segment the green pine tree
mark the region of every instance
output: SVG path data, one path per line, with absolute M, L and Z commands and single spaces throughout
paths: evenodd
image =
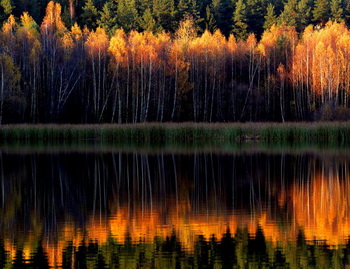
M 312 4 L 310 0 L 300 0 L 297 5 L 297 30 L 300 32 L 307 26 L 311 23 L 311 12 L 312 8 L 311 6 Z
M 208 5 L 206 8 L 205 26 L 205 29 L 211 32 L 212 33 L 216 31 L 217 30 L 216 21 L 214 15 L 212 11 L 212 8 Z
M 190 16 L 193 18 L 196 25 L 200 23 L 201 19 L 200 17 L 200 13 L 198 8 L 196 0 L 180 0 L 178 5 L 177 8 L 177 21 L 180 21 Z
M 120 0 L 118 3 L 117 13 L 118 23 L 124 30 L 125 32 L 129 32 L 130 31 L 138 28 L 138 23 L 139 19 L 138 18 L 138 14 L 134 0 Z
M 138 14 L 144 14 L 146 10 L 146 9 L 150 9 L 152 12 L 153 5 L 152 0 L 135 0 L 135 5 L 138 12 Z
M 115 1 L 113 0 L 108 0 L 104 5 L 101 11 L 100 12 L 100 17 L 97 23 L 101 27 L 105 29 L 108 34 L 112 35 L 117 28 L 118 27 L 116 14 L 117 12 L 117 5 Z
M 331 3 L 331 17 L 333 21 L 335 21 L 339 22 L 344 21 L 344 15 L 343 17 L 344 9 L 343 10 L 342 5 L 341 0 L 332 0 Z
M 270 29 L 272 25 L 276 24 L 277 22 L 277 18 L 275 14 L 275 6 L 270 3 L 267 8 L 267 13 L 265 17 L 264 27 L 265 31 L 266 29 Z
M 229 0 L 213 0 L 213 5 L 215 17 L 216 23 L 217 21 L 217 26 L 220 30 L 225 36 L 228 36 L 232 29 L 233 22 L 233 18 L 232 14 L 234 13 L 234 6 L 233 1 Z
M 94 1 L 92 0 L 86 0 L 85 3 L 85 4 L 82 9 L 83 11 L 82 15 L 81 16 L 81 23 L 82 25 L 86 25 L 89 29 L 95 29 L 97 25 L 98 15 L 98 11 L 94 4 Z
M 234 24 L 233 25 L 232 32 L 238 40 L 243 40 L 247 38 L 248 32 L 247 30 L 248 26 L 246 22 L 247 20 L 246 10 L 246 6 L 243 1 L 244 0 L 238 0 L 236 4 L 235 12 L 234 13 L 233 20 Z
M 3 7 L 3 11 L 7 17 L 11 14 L 12 14 L 12 12 L 14 8 L 11 2 L 11 0 L 1 0 L 1 4 L 0 2 L 2 9 Z
M 313 10 L 313 19 L 315 23 L 319 23 L 324 24 L 329 20 L 330 16 L 330 9 L 328 0 L 316 0 L 315 2 L 315 6 Z
M 298 14 L 297 9 L 297 0 L 287 0 L 289 1 L 285 4 L 283 12 L 280 15 L 278 19 L 280 24 L 285 24 L 289 26 L 297 26 L 297 18 Z
M 9 16 L 10 15 L 11 15 L 14 8 L 11 2 L 11 0 L 1 0 L 0 5 L 0 22 L 2 22 L 6 20 Z
M 174 0 L 153 0 L 153 10 L 158 26 L 159 27 L 160 27 L 166 31 L 170 32 L 174 32 L 175 30 L 176 25 L 175 20 L 175 5 Z
M 264 18 L 266 15 L 267 8 L 268 4 L 268 0 L 247 0 L 246 4 L 246 8 L 248 29 L 249 32 L 253 32 L 257 34 L 259 36 L 262 34 L 263 30 L 264 22 Z
M 147 8 L 143 14 L 144 15 L 140 18 L 139 25 L 142 30 L 151 32 L 155 33 L 160 31 L 161 29 L 157 27 L 157 23 L 153 16 L 150 8 Z
M 344 11 L 343 15 L 346 23 L 349 28 L 350 26 L 350 1 L 346 0 L 342 0 L 344 1 L 343 3 Z

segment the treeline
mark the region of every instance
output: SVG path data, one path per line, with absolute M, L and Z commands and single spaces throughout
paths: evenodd
M 289 26 L 295 26 L 299 32 L 310 24 L 323 24 L 329 20 L 345 21 L 349 27 L 350 21 L 350 3 L 346 0 L 79 0 L 56 0 L 62 7 L 62 19 L 67 27 L 73 26 L 75 22 L 82 26 L 86 25 L 91 30 L 99 26 L 111 34 L 117 29 L 122 28 L 127 32 L 131 30 L 160 32 L 164 30 L 169 32 L 174 33 L 179 26 L 179 22 L 188 16 L 192 16 L 199 33 L 203 33 L 205 29 L 212 32 L 218 29 L 227 37 L 231 32 L 243 37 L 250 33 L 255 33 L 259 38 L 263 31 L 276 23 L 280 24 L 284 23 Z M 45 15 L 45 10 L 49 0 L 0 0 L 0 22 L 4 22 L 11 13 L 19 18 L 24 11 L 32 15 L 35 21 L 40 22 Z
M 324 25 L 308 26 L 299 36 L 295 27 L 284 24 L 274 24 L 262 33 L 260 40 L 252 33 L 243 38 L 239 33 L 226 36 L 219 30 L 206 30 L 199 36 L 195 18 L 188 17 L 180 22 L 176 32 L 128 31 L 121 29 L 107 31 L 101 27 L 91 30 L 76 23 L 70 28 L 62 20 L 62 5 L 50 1 L 40 27 L 28 13 L 23 13 L 18 20 L 12 15 L 4 22 L 0 36 L 0 122 L 69 122 L 73 123 L 106 122 L 129 123 L 155 121 L 223 121 L 277 121 L 322 119 L 326 120 L 350 118 L 349 107 L 350 32 L 345 24 L 330 21 Z

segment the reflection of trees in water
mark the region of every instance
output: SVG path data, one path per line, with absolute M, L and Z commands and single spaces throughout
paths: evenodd
M 156 237 L 151 241 L 143 241 L 135 242 L 130 239 L 121 244 L 111 237 L 104 245 L 93 241 L 86 242 L 82 241 L 79 245 L 75 245 L 71 242 L 66 242 L 66 246 L 61 252 L 62 261 L 58 264 L 64 268 L 186 268 L 306 268 L 342 268 L 349 262 L 350 252 L 350 243 L 338 248 L 331 248 L 328 244 L 313 242 L 307 243 L 302 231 L 300 231 L 296 242 L 288 245 L 277 245 L 266 239 L 262 229 L 258 227 L 258 232 L 254 235 L 249 234 L 247 229 L 238 228 L 233 235 L 229 229 L 218 239 L 213 236 L 207 239 L 202 236 L 196 238 L 193 251 L 189 252 L 184 248 L 175 233 L 165 238 Z M 49 268 L 50 264 L 48 258 L 51 253 L 46 253 L 42 245 L 43 243 L 39 241 L 37 246 L 29 256 L 21 248 L 17 250 L 12 261 L 8 258 L 3 246 L 0 247 L 0 269 L 12 263 L 16 268 Z
M 136 262 L 153 260 L 156 264 L 154 252 L 160 248 L 159 256 L 165 257 L 163 243 L 171 248 L 173 239 L 177 244 L 167 263 L 198 265 L 221 263 L 230 266 L 237 264 L 244 268 L 248 263 L 261 265 L 298 264 L 298 268 L 323 264 L 344 264 L 347 254 L 347 248 L 332 249 L 326 243 L 344 244 L 344 237 L 350 233 L 348 217 L 348 201 L 345 196 L 350 192 L 348 160 L 317 159 L 310 155 L 268 155 L 264 154 L 236 155 L 194 154 L 190 155 L 127 153 L 109 154 L 51 154 L 12 155 L 0 153 L 1 177 L 1 228 L 4 245 L 9 246 L 8 239 L 16 245 L 15 251 L 23 251 L 25 258 L 35 250 L 41 240 L 48 241 L 50 245 L 43 245 L 43 249 L 50 254 L 48 258 L 49 262 L 56 258 L 62 260 L 77 259 L 94 246 L 101 257 L 92 253 L 96 259 L 107 263 L 115 254 L 119 263 L 121 258 L 129 250 L 139 254 Z M 167 232 L 157 237 L 157 229 L 165 225 L 174 228 L 176 236 L 172 236 Z M 282 244 L 277 241 L 296 240 L 301 227 L 305 233 L 304 240 Z M 146 243 L 137 243 L 140 233 L 149 236 Z M 325 229 L 316 230 L 317 238 L 328 242 L 313 241 L 317 223 Z M 69 257 L 67 243 L 74 238 Z M 223 227 L 228 227 L 236 234 L 224 233 Z M 130 233 L 130 242 L 122 239 L 126 232 Z M 55 255 L 51 253 L 51 245 L 56 246 Z M 113 255 L 105 249 L 116 249 Z M 203 237 L 195 237 L 200 230 Z M 310 220 L 315 224 L 308 227 Z
M 285 182 L 278 182 L 279 173 L 276 169 L 276 163 L 280 161 L 280 156 L 257 155 L 239 156 L 204 154 L 182 155 L 166 154 L 150 155 L 133 153 L 127 154 L 90 154 L 43 154 L 21 155 L 0 154 L 1 158 L 1 189 L 2 213 L 7 216 L 6 222 L 16 218 L 16 223 L 23 223 L 29 219 L 19 217 L 33 215 L 48 227 L 54 228 L 56 222 L 63 218 L 73 218 L 80 223 L 86 222 L 86 217 L 92 214 L 98 217 L 116 211 L 120 207 L 129 206 L 130 212 L 147 211 L 156 208 L 166 214 L 170 207 L 181 211 L 202 212 L 208 210 L 243 209 L 255 214 L 262 211 L 263 207 L 275 203 L 281 186 Z M 28 228 L 33 223 L 25 223 Z

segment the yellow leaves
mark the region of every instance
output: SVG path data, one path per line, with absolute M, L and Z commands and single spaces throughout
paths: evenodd
M 128 43 L 129 43 L 131 53 L 138 64 L 150 64 L 159 60 L 159 53 L 162 46 L 162 42 L 167 41 L 164 35 L 161 40 L 155 36 L 150 32 L 140 33 L 133 31 L 129 35 Z
M 247 47 L 251 50 L 255 49 L 255 48 L 257 44 L 257 40 L 254 34 L 251 33 L 251 35 L 250 33 L 246 41 L 246 43 Z
M 75 24 L 71 27 L 71 32 L 74 40 L 76 41 L 80 41 L 81 40 L 83 36 L 83 32 L 77 23 L 73 23 Z
M 257 48 L 258 52 L 263 56 L 266 56 L 267 55 L 265 45 L 261 43 L 260 42 Z
M 181 21 L 178 29 L 175 34 L 176 38 L 182 45 L 187 44 L 197 36 L 196 32 L 196 28 L 195 28 L 193 19 L 192 18 L 188 18 L 182 21 Z
M 19 82 L 21 78 L 21 74 L 18 67 L 16 65 L 13 60 L 11 56 L 10 56 L 5 53 L 1 53 L 0 56 L 0 72 L 3 74 L 0 74 L 4 77 L 4 81 L 6 89 L 13 90 L 17 90 L 19 87 Z
M 47 33 L 48 31 L 52 31 L 56 32 L 61 33 L 65 32 L 67 30 L 62 20 L 61 15 L 61 6 L 59 3 L 55 3 L 52 1 L 50 1 L 47 6 L 46 10 L 46 14 L 43 20 L 41 27 L 42 32 Z
M 258 46 L 258 50 L 261 54 L 261 55 L 269 57 L 272 53 L 278 49 L 280 49 L 281 44 L 282 45 L 280 41 L 285 41 L 284 43 L 288 41 L 292 48 L 293 47 L 298 39 L 296 31 L 294 27 L 283 25 L 272 25 L 270 29 L 265 31 L 264 32 Z
M 233 34 L 230 34 L 230 35 L 227 42 L 226 46 L 229 53 L 232 54 L 236 52 L 237 50 L 237 43 L 236 39 Z
M 126 62 L 127 56 L 127 50 L 126 35 L 123 29 L 117 29 L 113 37 L 111 39 L 110 44 L 108 50 L 110 52 L 117 62 L 122 64 Z
M 295 80 L 300 80 L 301 78 L 305 81 L 307 80 L 313 91 L 319 94 L 327 93 L 328 95 L 337 91 L 346 84 L 345 81 L 348 76 L 348 70 L 350 70 L 350 34 L 344 23 L 328 22 L 324 28 L 314 30 L 311 26 L 307 27 L 304 32 L 301 41 L 296 47 L 295 54 L 293 58 L 293 73 L 301 75 L 295 76 Z M 293 81 L 294 85 L 299 81 Z M 305 72 L 300 72 L 301 69 Z M 348 91 L 350 89 L 344 89 Z
M 104 56 L 107 51 L 109 43 L 108 36 L 103 28 L 99 27 L 95 30 L 97 31 L 92 31 L 89 35 L 85 44 L 89 55 L 90 57 L 94 58 L 98 56 L 100 57 L 102 53 Z
M 13 35 L 15 27 L 16 27 L 16 23 L 15 19 L 13 15 L 10 15 L 6 22 L 3 25 L 2 30 L 5 35 Z
M 72 36 L 70 32 L 66 32 L 61 39 L 61 42 L 63 47 L 66 52 L 73 50 L 74 46 L 74 44 Z

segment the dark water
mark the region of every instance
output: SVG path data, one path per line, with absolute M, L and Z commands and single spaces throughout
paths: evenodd
M 203 152 L 189 151 L 120 151 L 109 147 L 102 149 L 38 149 L 22 150 L 0 149 L 0 268 L 42 268 L 53 267 L 76 268 L 343 268 L 350 263 L 350 153 L 345 150 L 280 150 L 276 151 L 260 150 L 237 151 L 221 153 L 214 149 Z

